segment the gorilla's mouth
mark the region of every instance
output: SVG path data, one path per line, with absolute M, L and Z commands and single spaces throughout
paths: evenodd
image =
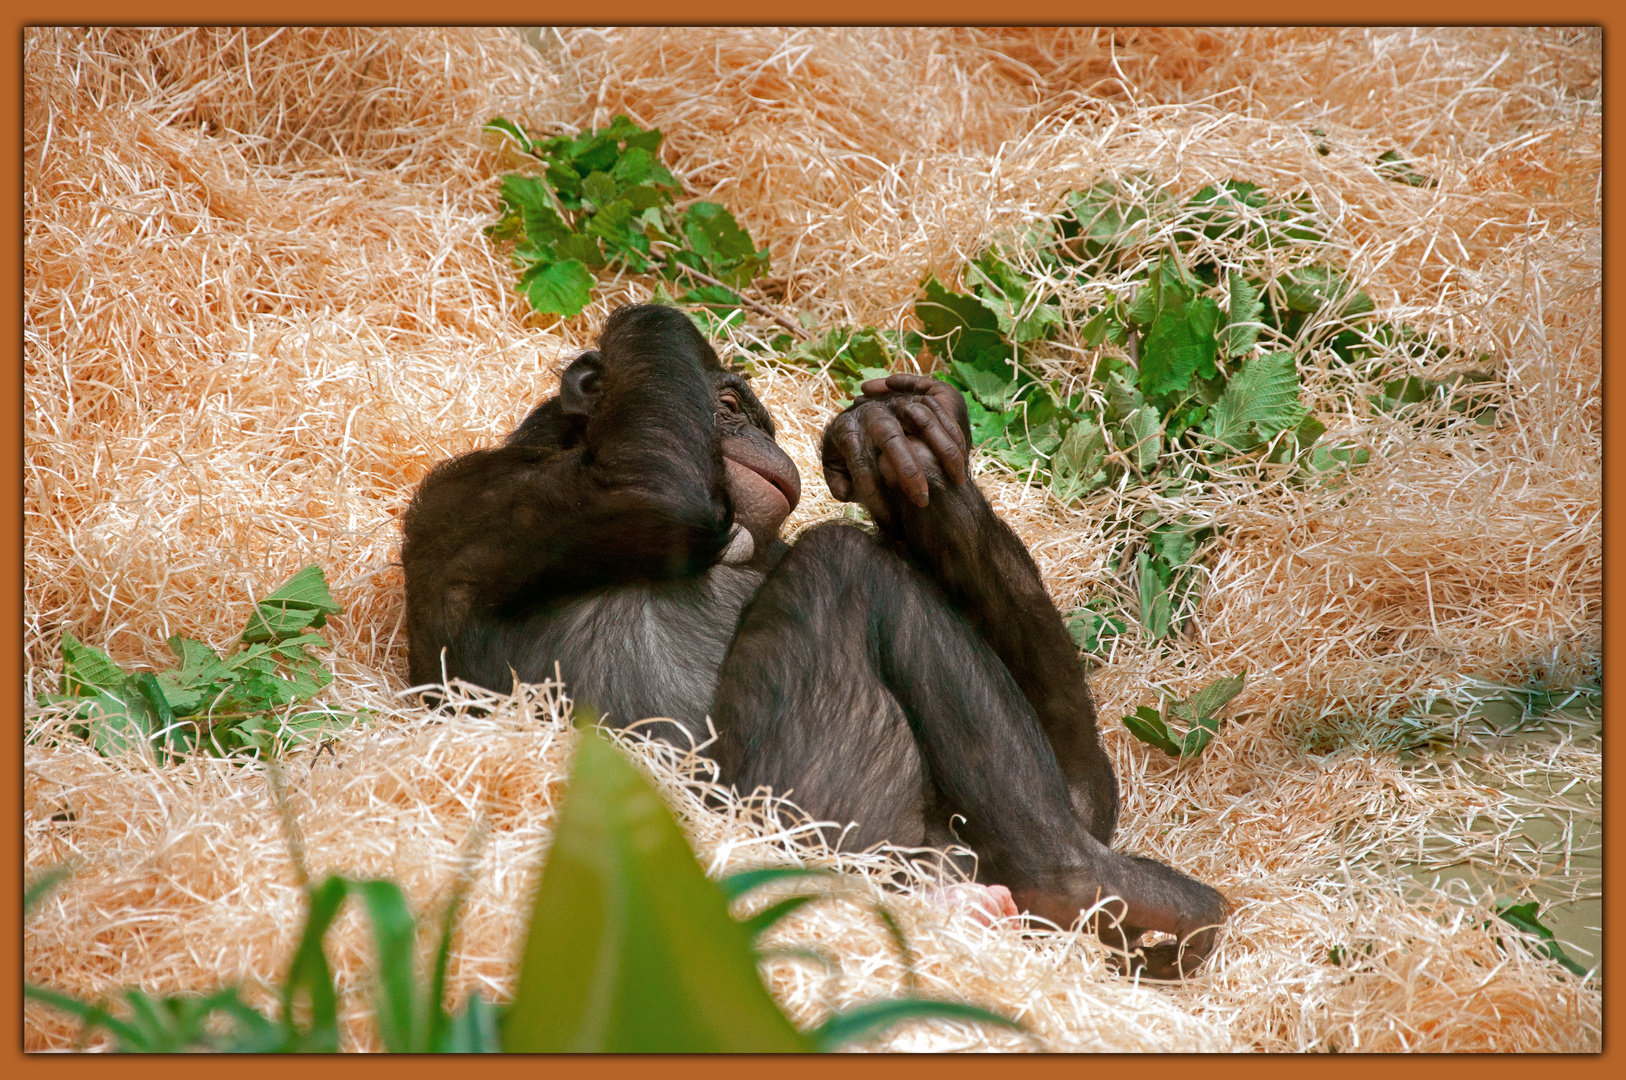
M 759 494 L 765 503 L 784 503 L 782 511 L 775 505 L 780 521 L 791 512 L 799 502 L 800 478 L 793 462 L 775 446 L 776 453 L 768 453 L 749 441 L 730 439 L 725 441 L 722 450 L 731 485 L 740 493 Z

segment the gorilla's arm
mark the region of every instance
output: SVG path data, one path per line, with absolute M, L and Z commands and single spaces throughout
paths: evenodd
M 963 397 L 946 383 L 923 376 L 897 374 L 864 384 L 864 395 L 826 428 L 823 456 L 827 480 L 838 499 L 859 495 L 885 531 L 928 574 L 999 656 L 1039 717 L 1087 826 L 1103 843 L 1110 843 L 1117 807 L 1116 781 L 1097 737 L 1095 711 L 1077 651 L 1023 542 L 992 509 L 974 483 L 966 481 L 963 462 L 943 450 L 951 443 L 962 448 L 968 440 L 969 424 Z
M 512 615 L 551 596 L 575 594 L 613 581 L 663 579 L 698 572 L 713 563 L 728 537 L 733 514 L 714 434 L 716 403 L 709 372 L 722 370 L 713 351 L 680 311 L 647 307 L 619 311 L 608 320 L 597 351 L 586 353 L 567 368 L 559 397 L 544 404 L 500 447 L 471 453 L 438 466 L 420 487 L 404 519 L 403 559 L 411 604 L 414 679 L 436 672 L 416 654 L 434 655 L 471 615 Z

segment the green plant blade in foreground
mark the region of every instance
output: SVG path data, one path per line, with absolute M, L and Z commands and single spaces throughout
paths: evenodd
M 649 783 L 604 738 L 584 727 L 570 789 L 537 894 L 515 999 L 503 1020 L 504 1050 L 524 1052 L 788 1052 L 814 1049 L 778 1009 L 759 978 L 747 930 L 729 916 L 724 895 L 705 875 L 673 818 Z
M 897 1024 L 924 1019 L 940 1019 L 989 1024 L 1027 1034 L 1021 1024 L 982 1008 L 964 1003 L 911 998 L 876 1001 L 855 1007 L 831 1018 L 811 1033 L 819 1052 L 830 1052 L 845 1044 L 878 1036 Z

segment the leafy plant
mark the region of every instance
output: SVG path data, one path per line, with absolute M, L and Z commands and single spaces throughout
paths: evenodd
M 520 272 L 517 287 L 536 311 L 573 317 L 586 306 L 596 281 L 594 271 L 619 268 L 634 274 L 660 273 L 670 280 L 684 275 L 696 285 L 677 298 L 682 303 L 734 312 L 743 305 L 776 315 L 738 292 L 769 271 L 769 250 L 759 249 L 726 208 L 710 201 L 694 201 L 679 209 L 675 201 L 683 186 L 658 157 L 662 131 L 641 128 L 624 115 L 617 115 L 606 129 L 535 139 L 507 118 L 493 118 L 484 129 L 504 135 L 516 149 L 540 163 L 540 173 L 512 173 L 502 178 L 499 220 L 486 231 L 493 239 L 515 242 L 510 255 Z
M 1539 921 L 1539 902 L 1532 900 L 1516 904 L 1511 903 L 1499 906 L 1494 910 L 1497 917 L 1520 931 L 1533 936 L 1537 941 L 1538 952 L 1558 963 L 1573 974 L 1585 978 L 1588 970 L 1564 952 L 1557 942 L 1552 930 Z
M 204 642 L 177 635 L 167 641 L 180 664 L 161 672 L 128 672 L 103 652 L 65 632 L 62 638 L 64 673 L 59 693 L 40 695 L 41 705 L 73 705 L 74 730 L 105 754 L 119 754 L 147 742 L 166 755 L 203 749 L 222 754 L 247 750 L 261 755 L 345 727 L 356 717 L 322 708 L 294 712 L 290 707 L 310 700 L 333 680 L 310 649 L 328 647 L 328 642 L 313 631 L 324 626 L 328 617 L 343 612 L 330 593 L 320 566 L 307 566 L 256 606 L 233 648 L 222 657 Z
M 880 1034 L 900 1023 L 935 1017 L 1022 1030 L 1008 1019 L 968 1004 L 907 997 L 871 1002 L 837 1014 L 810 1031 L 798 1031 L 776 1006 L 758 974 L 757 938 L 775 923 L 818 896 L 790 896 L 741 921 L 728 915 L 729 902 L 769 883 L 825 876 L 799 866 L 746 870 L 715 883 L 707 879 L 675 820 L 647 779 L 591 727 L 583 728 L 570 786 L 533 906 L 513 1003 L 500 1009 L 474 993 L 454 1015 L 444 1009 L 446 975 L 462 890 L 449 903 L 427 982 L 417 963 L 417 926 L 401 889 L 392 882 L 331 876 L 307 889 L 308 913 L 300 942 L 282 985 L 280 1018 L 269 1021 L 241 1002 L 235 990 L 152 999 L 136 990 L 124 992 L 129 1019 L 114 1017 L 108 1008 L 40 987 L 27 987 L 28 997 L 81 1017 L 84 1031 L 107 1029 L 121 1051 L 168 1051 L 193 1048 L 268 1051 L 336 1051 L 339 996 L 322 943 L 346 899 L 360 900 L 369 915 L 375 947 L 373 1014 L 382 1044 L 390 1052 L 548 1051 L 553 1052 L 821 1052 Z M 231 1035 L 211 1037 L 204 1024 L 216 1012 L 226 1012 L 236 1023 Z
M 1143 705 L 1122 719 L 1125 727 L 1139 739 L 1175 757 L 1197 757 L 1219 732 L 1218 712 L 1243 689 L 1246 676 L 1244 672 L 1235 676 L 1221 678 L 1205 686 L 1184 700 L 1166 704 L 1161 713 L 1155 707 Z M 1176 720 L 1187 726 L 1183 732 L 1171 726 Z

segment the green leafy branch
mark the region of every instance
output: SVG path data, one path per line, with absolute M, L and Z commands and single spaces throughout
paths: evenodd
M 769 317 L 797 337 L 803 330 L 771 309 L 739 292 L 769 271 L 769 250 L 759 249 L 726 208 L 710 201 L 693 201 L 681 209 L 674 203 L 683 186 L 658 157 L 663 135 L 659 129 L 643 129 L 624 115 L 617 115 L 607 128 L 535 140 L 511 120 L 492 119 L 484 129 L 506 136 L 519 151 L 540 163 L 540 173 L 512 173 L 502 178 L 499 220 L 486 231 L 493 239 L 514 242 L 511 257 L 520 272 L 517 287 L 536 311 L 572 317 L 586 306 L 596 281 L 594 271 L 620 268 L 635 274 L 657 273 L 674 280 L 681 275 L 696 283 L 677 300 L 706 309 L 736 311 L 743 305 Z
M 1143 705 L 1122 719 L 1124 726 L 1139 739 L 1175 757 L 1197 757 L 1219 733 L 1218 712 L 1243 689 L 1246 676 L 1244 672 L 1233 677 L 1223 677 L 1208 684 L 1186 699 L 1166 704 L 1161 712 L 1152 706 Z M 1177 721 L 1185 726 L 1184 732 L 1173 726 Z
M 180 664 L 160 672 L 126 672 L 105 653 L 64 631 L 61 643 L 64 667 L 59 693 L 40 695 L 40 705 L 71 705 L 75 731 L 107 756 L 147 742 L 166 755 L 202 749 L 224 754 L 245 750 L 263 754 L 349 725 L 356 717 L 324 708 L 290 713 L 289 707 L 309 701 L 333 680 L 311 648 L 328 648 L 328 641 L 312 631 L 323 627 L 328 617 L 343 612 L 329 591 L 320 566 L 307 566 L 256 606 L 233 648 L 222 657 L 204 642 L 177 635 L 167 641 Z

